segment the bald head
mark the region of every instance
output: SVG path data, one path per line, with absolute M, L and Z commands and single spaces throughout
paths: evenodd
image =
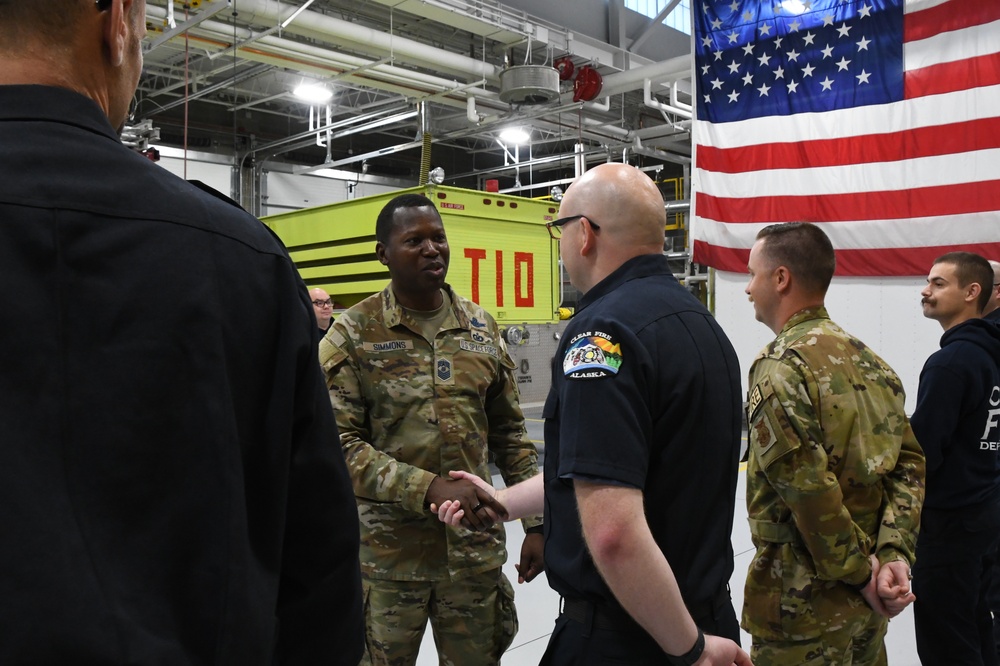
M 604 164 L 590 170 L 570 186 L 561 203 L 559 217 L 582 216 L 581 222 L 563 225 L 560 241 L 560 251 L 563 263 L 573 285 L 584 293 L 632 258 L 642 255 L 663 253 L 665 212 L 662 196 L 652 180 L 636 168 L 623 164 Z
M 662 251 L 666 219 L 663 197 L 653 181 L 641 171 L 629 165 L 608 163 L 593 168 L 572 184 L 565 194 L 560 210 L 560 216 L 582 214 L 591 217 L 600 227 L 601 232 L 620 246 L 622 250 L 633 251 L 635 255 Z
M 321 288 L 314 288 L 309 291 L 310 298 L 312 302 L 318 326 L 324 332 L 329 328 L 332 317 L 333 307 L 332 301 L 328 293 Z

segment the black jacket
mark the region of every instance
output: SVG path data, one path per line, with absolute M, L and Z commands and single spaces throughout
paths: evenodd
M 910 425 L 926 455 L 927 469 L 925 509 L 953 509 L 977 504 L 1000 497 L 1000 327 L 982 319 L 972 319 L 950 328 L 941 338 L 941 349 L 930 356 L 921 372 L 915 411 Z
M 121 145 L 103 113 L 91 100 L 66 90 L 37 86 L 0 86 L 0 262 L 4 283 L 0 327 L 0 664 L 345 664 L 356 665 L 363 645 L 356 508 L 317 360 L 318 335 L 306 291 L 281 244 L 254 217 L 184 182 Z

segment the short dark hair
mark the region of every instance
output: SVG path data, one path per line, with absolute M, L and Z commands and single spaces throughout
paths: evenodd
M 764 256 L 776 265 L 785 266 L 802 284 L 808 291 L 818 294 L 825 294 L 828 289 L 836 268 L 836 258 L 833 246 L 826 234 L 818 227 L 813 224 L 804 222 L 793 222 L 769 225 L 760 230 L 756 236 L 757 240 L 765 240 L 762 249 Z
M 982 288 L 977 300 L 977 313 L 981 314 L 985 308 L 992 294 L 994 276 L 992 267 L 985 258 L 975 253 L 959 251 L 944 254 L 936 259 L 933 264 L 948 263 L 955 266 L 955 274 L 961 288 L 965 288 L 975 281 Z
M 393 229 L 395 212 L 400 209 L 409 208 L 430 207 L 437 212 L 433 202 L 424 195 L 412 193 L 397 196 L 388 202 L 379 213 L 376 222 L 375 235 L 378 242 L 386 244 Z
M 79 17 L 87 10 L 95 10 L 95 0 L 32 0 L 27 2 L 23 0 L 0 0 L 0 49 L 22 48 L 36 40 L 50 45 L 66 39 L 67 35 L 77 26 Z

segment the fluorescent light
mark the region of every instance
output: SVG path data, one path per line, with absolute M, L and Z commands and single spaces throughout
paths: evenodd
M 331 99 L 333 95 L 332 91 L 323 85 L 304 83 L 294 89 L 293 94 L 298 98 L 304 101 L 317 104 L 327 102 Z
M 506 143 L 519 144 L 530 143 L 530 133 L 519 127 L 510 127 L 501 131 L 500 135 L 500 139 Z
M 798 15 L 806 11 L 806 7 L 801 0 L 784 0 L 780 3 L 783 8 L 790 13 Z

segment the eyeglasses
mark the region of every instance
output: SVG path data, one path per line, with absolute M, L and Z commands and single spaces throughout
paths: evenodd
M 109 8 L 111 4 L 111 0 L 96 0 L 96 4 L 99 11 L 104 11 Z
M 569 223 L 582 218 L 586 218 L 594 230 L 599 230 L 600 226 L 586 215 L 581 214 L 564 217 L 545 224 L 551 238 L 557 240 L 562 236 L 562 227 Z
M 315 307 L 332 307 L 332 299 L 328 299 L 324 300 L 313 300 L 312 303 Z

